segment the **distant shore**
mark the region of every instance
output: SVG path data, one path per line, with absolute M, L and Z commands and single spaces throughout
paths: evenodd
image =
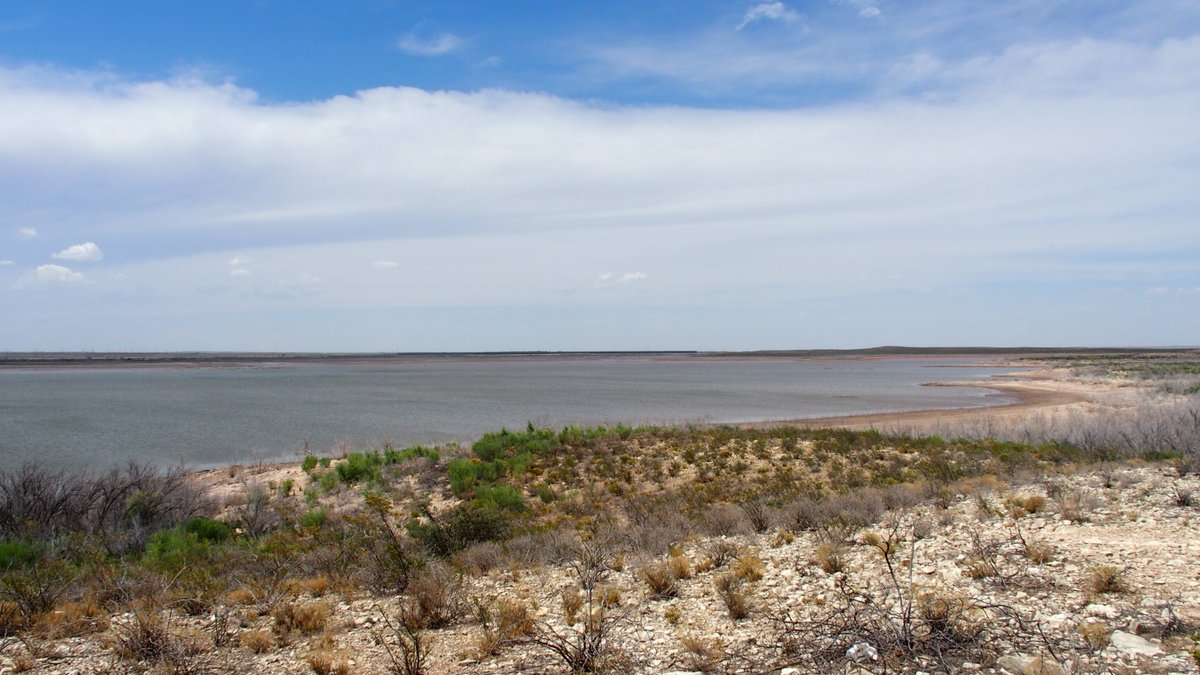
M 892 359 L 935 357 L 1035 358 L 1044 357 L 1064 358 L 1074 355 L 1087 355 L 1190 352 L 1191 348 L 1154 349 L 1150 348 L 928 347 L 876 347 L 863 349 L 835 349 L 724 351 L 677 350 L 625 351 L 521 351 L 330 353 L 274 352 L 0 352 L 0 368 L 36 368 L 243 367 L 259 365 L 313 363 L 417 363 L 474 360 L 504 361 L 523 360 L 582 360 L 624 358 L 669 359 L 787 359 L 791 360 Z
M 1039 412 L 1049 412 L 1094 401 L 1097 396 L 1111 390 L 1108 385 L 1066 381 L 1059 372 L 1043 370 L 1022 374 L 1014 381 L 973 381 L 930 384 L 925 386 L 959 386 L 990 389 L 1015 398 L 1013 402 L 998 405 L 963 408 L 936 409 L 826 417 L 776 420 L 741 424 L 744 428 L 767 428 L 775 426 L 798 426 L 806 428 L 843 428 L 855 430 L 874 429 L 926 429 L 949 424 L 970 424 L 991 420 L 1012 419 Z

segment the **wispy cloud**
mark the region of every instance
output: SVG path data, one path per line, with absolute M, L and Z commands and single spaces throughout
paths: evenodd
M 647 275 L 642 272 L 627 272 L 619 274 L 608 272 L 598 274 L 596 285 L 600 287 L 607 287 L 641 281 L 646 279 Z
M 36 228 L 30 227 L 23 227 L 18 230 L 18 237 L 25 239 L 32 239 L 38 237 L 38 232 Z
M 36 270 L 36 278 L 39 283 L 50 284 L 64 284 L 81 282 L 85 280 L 85 276 L 81 273 L 75 272 L 66 267 L 54 264 L 46 264 L 39 266 Z
M 786 6 L 783 2 L 761 2 L 747 10 L 736 29 L 740 30 L 753 23 L 766 20 L 773 21 L 791 22 L 799 19 L 799 14 Z
M 387 260 L 380 260 L 372 263 L 372 267 L 379 269 L 395 269 L 400 267 L 400 264 L 398 262 Z
M 244 268 L 234 268 L 229 271 L 229 276 L 234 278 L 241 277 L 250 276 L 252 273 L 248 270 Z
M 14 261 L 6 259 L 0 259 L 0 266 L 10 266 L 15 264 Z
M 400 50 L 412 55 L 425 56 L 439 56 L 448 54 L 460 48 L 464 43 L 463 38 L 448 32 L 429 34 L 415 29 L 397 39 L 396 45 Z
M 56 259 L 75 261 L 98 261 L 103 258 L 103 254 L 100 248 L 94 242 L 84 242 L 86 243 L 71 246 L 52 255 Z

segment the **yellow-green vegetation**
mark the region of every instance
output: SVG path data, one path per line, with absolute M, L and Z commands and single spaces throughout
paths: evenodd
M 65 635 L 97 630 L 107 616 L 133 611 L 138 629 L 126 628 L 122 652 L 132 659 L 173 658 L 181 649 L 154 610 L 168 607 L 198 616 L 231 607 L 274 619 L 273 633 L 246 633 L 239 644 L 254 653 L 323 629 L 331 611 L 326 593 L 347 592 L 387 595 L 408 592 L 404 631 L 443 626 L 466 612 L 450 594 L 456 574 L 483 574 L 501 565 L 512 568 L 560 560 L 557 542 L 579 533 L 622 542 L 620 549 L 636 555 L 647 594 L 666 600 L 676 595 L 679 580 L 729 566 L 711 582 L 734 620 L 751 612 L 751 586 L 765 574 L 762 559 L 720 537 L 776 529 L 781 543 L 804 531 L 816 531 L 826 544 L 815 563 L 832 571 L 859 529 L 876 523 L 890 510 L 978 491 L 993 477 L 1045 472 L 1123 456 L 1112 448 L 888 435 L 870 431 L 691 427 L 535 428 L 520 430 L 489 433 L 469 448 L 390 448 L 347 453 L 340 459 L 305 457 L 308 486 L 251 486 L 242 499 L 215 504 L 187 474 L 134 467 L 99 475 L 72 474 L 35 467 L 0 473 L 0 625 L 6 635 Z M 636 600 L 607 589 L 596 596 L 581 582 L 586 602 L 573 590 L 562 597 L 568 623 L 587 622 L 586 605 L 613 610 Z M 497 605 L 486 652 L 531 630 L 516 605 Z M 1049 507 L 1045 498 L 1033 495 L 1009 502 L 1010 509 L 1032 514 Z M 418 635 L 398 632 L 388 639 L 411 654 L 423 649 Z M 677 545 L 694 532 L 711 536 L 688 558 Z M 1050 495 L 1064 513 L 1087 510 L 1068 495 Z M 1029 542 L 1028 558 L 1043 561 L 1053 554 Z M 889 562 L 895 550 L 878 536 L 872 542 Z M 1149 456 L 1173 458 L 1169 448 L 1146 447 Z M 1113 592 L 1120 584 L 1095 582 L 1094 592 Z

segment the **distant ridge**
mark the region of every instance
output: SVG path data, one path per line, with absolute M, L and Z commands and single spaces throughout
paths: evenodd
M 410 360 L 457 359 L 523 359 L 550 358 L 571 359 L 661 357 L 734 358 L 834 358 L 884 356 L 1051 356 L 1142 354 L 1180 354 L 1198 351 L 1195 347 L 1150 348 L 1146 347 L 913 347 L 889 345 L 863 349 L 817 349 L 726 351 L 671 350 L 625 351 L 512 351 L 325 353 L 297 352 L 0 352 L 0 367 L 45 366 L 200 365 Z
M 704 355 L 732 356 L 797 357 L 876 356 L 964 355 L 1076 355 L 1175 353 L 1184 353 L 1196 351 L 1196 347 L 985 347 L 974 346 L 954 347 L 928 347 L 880 346 L 871 348 L 851 349 L 762 350 L 738 352 L 709 352 Z

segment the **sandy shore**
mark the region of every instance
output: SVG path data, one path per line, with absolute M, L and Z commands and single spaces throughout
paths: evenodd
M 972 408 L 940 409 L 828 417 L 779 420 L 741 424 L 746 428 L 766 428 L 791 425 L 807 428 L 843 428 L 855 430 L 874 429 L 934 428 L 950 424 L 972 424 L 992 420 L 1009 420 L 1037 413 L 1050 413 L 1075 407 L 1095 401 L 1098 396 L 1112 390 L 1111 385 L 1087 383 L 1066 379 L 1066 371 L 1045 370 L 1022 373 L 1005 382 L 995 380 L 941 383 L 928 386 L 959 386 L 991 389 L 1016 401 L 1002 405 Z

